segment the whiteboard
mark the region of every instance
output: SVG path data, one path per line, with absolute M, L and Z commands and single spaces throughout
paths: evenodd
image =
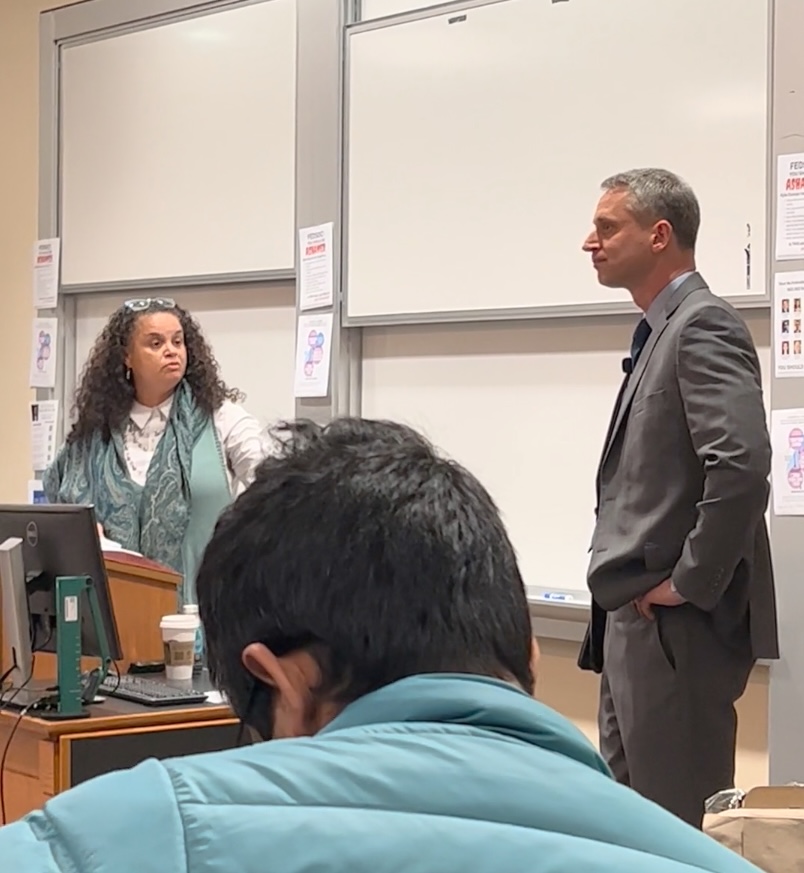
M 174 293 L 170 296 L 197 319 L 219 364 L 222 377 L 230 387 L 237 387 L 246 394 L 245 408 L 267 427 L 278 420 L 294 417 L 293 374 L 295 350 L 295 289 L 290 285 L 285 287 L 214 289 Z M 76 298 L 76 319 L 73 370 L 79 377 L 95 340 L 110 316 L 131 294 L 80 294 Z M 74 386 L 70 386 L 66 412 L 70 415 Z
M 605 432 L 622 377 L 621 362 L 634 326 L 619 318 L 616 323 L 581 324 L 573 320 L 557 325 L 541 322 L 480 325 L 377 328 L 364 330 L 362 415 L 402 421 L 422 430 L 439 448 L 465 465 L 487 487 L 500 509 L 517 552 L 524 581 L 532 589 L 569 592 L 580 601 L 588 601 L 586 578 L 589 546 L 594 524 L 595 476 Z M 770 408 L 770 329 L 768 315 L 754 313 L 747 319 L 761 358 L 766 409 Z
M 543 314 L 630 300 L 624 291 L 601 288 L 581 245 L 589 230 L 602 179 L 633 167 L 658 166 L 676 171 L 696 189 L 703 213 L 698 265 L 716 292 L 730 299 L 764 294 L 768 89 L 768 0 L 743 3 L 737 15 L 733 0 L 674 0 L 671 6 L 639 0 L 573 0 L 557 4 L 542 0 L 505 1 L 393 24 L 381 20 L 357 27 L 348 38 L 346 294 L 349 324 L 437 319 L 446 312 L 466 318 L 481 312 Z M 747 288 L 746 249 L 750 242 L 752 284 Z
M 271 271 L 294 269 L 295 66 L 295 0 L 271 0 L 64 48 L 61 54 L 61 193 L 62 283 L 73 285 Z

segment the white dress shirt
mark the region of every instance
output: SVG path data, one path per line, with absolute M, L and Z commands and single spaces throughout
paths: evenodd
M 266 440 L 259 422 L 242 407 L 226 399 L 214 415 L 214 425 L 226 460 L 227 476 L 232 494 L 236 494 L 252 482 L 255 469 L 267 454 Z M 129 425 L 124 433 L 125 458 L 130 478 L 142 487 L 145 483 L 147 472 L 157 446 L 165 430 L 173 400 L 172 396 L 156 407 L 147 407 L 135 401 L 132 406 Z

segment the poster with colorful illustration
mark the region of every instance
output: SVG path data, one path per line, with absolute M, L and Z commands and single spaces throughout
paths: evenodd
M 33 322 L 29 385 L 33 388 L 55 388 L 56 383 L 57 335 L 58 322 L 56 318 L 35 318 Z
M 294 396 L 298 398 L 326 397 L 328 393 L 333 319 L 333 312 L 316 315 L 300 315 L 298 320 Z
M 771 416 L 771 437 L 773 454 L 772 465 L 773 512 L 777 515 L 804 515 L 804 408 L 795 409 L 773 410 Z

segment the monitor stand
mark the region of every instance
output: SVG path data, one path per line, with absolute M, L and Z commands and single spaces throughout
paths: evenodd
M 56 577 L 55 584 L 57 623 L 57 678 L 55 686 L 52 681 L 34 682 L 30 619 L 21 538 L 9 538 L 0 545 L 0 585 L 2 589 L 2 609 L 5 644 L 11 655 L 9 677 L 12 688 L 0 689 L 0 705 L 22 710 L 34 708 L 38 717 L 50 719 L 67 719 L 87 717 L 86 703 L 91 703 L 111 664 L 108 641 L 102 621 L 96 590 L 89 577 Z M 85 681 L 81 673 L 80 600 L 85 592 L 101 649 L 101 664 Z

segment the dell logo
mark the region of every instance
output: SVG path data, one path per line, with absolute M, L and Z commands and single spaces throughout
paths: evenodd
M 38 542 L 38 527 L 34 521 L 28 523 L 26 530 L 26 540 L 31 547 L 35 547 Z

